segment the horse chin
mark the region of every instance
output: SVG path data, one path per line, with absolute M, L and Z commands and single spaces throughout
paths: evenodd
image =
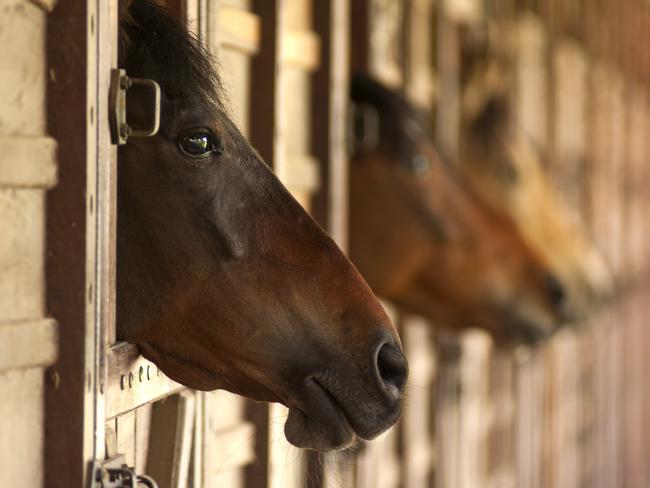
M 401 403 L 396 403 L 387 416 L 381 414 L 382 418 L 378 418 L 378 409 L 386 410 L 386 406 L 381 406 L 373 401 L 364 400 L 356 394 L 364 388 L 348 388 L 347 392 L 336 379 L 326 376 L 321 377 L 310 377 L 305 380 L 298 399 L 290 406 L 289 413 L 285 427 L 285 435 L 288 441 L 296 447 L 324 451 L 347 448 L 358 438 L 371 440 L 393 425 L 399 418 L 401 411 Z
M 559 324 L 555 317 L 534 308 L 515 308 L 508 308 L 503 335 L 498 342 L 502 343 L 507 346 L 515 347 L 520 345 L 535 346 L 550 338 L 559 329 Z
M 341 404 L 314 378 L 310 377 L 304 381 L 299 394 L 295 396 L 295 406 L 290 406 L 289 413 L 285 427 L 285 435 L 288 441 L 296 447 L 324 451 L 346 448 L 355 440 L 355 432 L 349 421 Z
M 190 388 L 203 391 L 209 391 L 219 389 L 223 387 L 223 382 L 204 369 L 196 365 L 187 362 L 166 353 L 162 353 L 150 344 L 142 344 L 139 346 L 142 354 L 145 358 L 155 363 L 169 378 Z
M 224 376 L 213 372 L 201 366 L 179 358 L 167 353 L 162 353 L 149 344 L 139 345 L 142 355 L 156 364 L 170 379 L 190 388 L 202 391 L 227 390 L 231 392 L 249 397 L 259 401 L 276 402 L 280 401 L 279 397 L 266 387 L 251 379 L 233 382 L 229 380 Z M 232 388 L 234 384 L 241 385 L 238 389 Z
M 297 408 L 290 408 L 284 430 L 287 440 L 296 447 L 322 451 L 327 451 L 346 448 L 352 444 L 355 438 L 355 433 L 342 412 L 335 406 L 326 406 L 320 413 L 311 412 L 307 413 Z

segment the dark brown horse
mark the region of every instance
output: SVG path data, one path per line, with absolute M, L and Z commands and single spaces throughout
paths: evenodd
M 563 320 L 565 299 L 563 286 L 537 254 L 527 246 L 512 221 L 489 208 L 462 179 L 457 170 L 436 151 L 427 121 L 402 96 L 361 74 L 353 80 L 352 98 L 359 111 L 377 115 L 362 118 L 368 127 L 374 116 L 378 130 L 377 145 L 359 148 L 351 162 L 350 223 L 351 258 L 376 292 L 407 311 L 423 315 L 436 323 L 458 328 L 479 326 L 488 329 L 499 342 L 533 342 L 551 334 Z
M 174 18 L 151 1 L 135 0 L 125 7 L 121 22 L 121 63 L 129 75 L 157 80 L 162 90 L 162 114 L 159 135 L 149 139 L 130 140 L 119 153 L 118 244 L 118 331 L 120 338 L 134 343 L 171 378 L 193 388 L 204 390 L 225 389 L 258 400 L 283 403 L 291 410 L 284 430 L 289 441 L 300 447 L 327 449 L 347 446 L 356 435 L 369 440 L 391 426 L 399 417 L 408 368 L 395 329 L 366 283 L 339 249 L 297 203 L 233 125 L 221 101 L 220 82 L 209 56 Z M 140 100 L 135 96 L 129 100 L 132 116 L 137 117 Z

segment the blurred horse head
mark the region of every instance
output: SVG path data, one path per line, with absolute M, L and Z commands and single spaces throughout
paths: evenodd
M 455 167 L 441 157 L 433 143 L 432 132 L 425 118 L 398 93 L 362 74 L 353 79 L 352 94 L 356 115 L 352 121 L 357 143 L 350 165 L 350 246 L 352 259 L 377 293 L 406 310 L 423 315 L 437 323 L 457 328 L 482 327 L 489 330 L 499 342 L 534 342 L 551 334 L 561 324 L 565 302 L 564 286 L 539 255 L 528 246 L 511 220 L 487 205 L 466 183 Z
M 514 221 L 529 245 L 537 251 L 549 264 L 566 289 L 566 313 L 568 319 L 584 318 L 593 305 L 611 292 L 611 274 L 601 255 L 545 171 L 537 148 L 513 126 L 513 112 L 509 102 L 511 82 L 504 59 L 473 60 L 466 64 L 468 72 L 463 94 L 463 111 L 461 164 L 462 172 L 480 194 L 493 208 L 510 216 Z

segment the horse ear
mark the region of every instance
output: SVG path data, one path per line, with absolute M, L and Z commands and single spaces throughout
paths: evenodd
M 461 105 L 463 125 L 470 130 L 481 133 L 492 132 L 500 128 L 506 123 L 508 115 L 510 81 L 505 69 L 496 61 L 489 60 L 474 69 L 474 73 L 468 79 L 463 88 L 461 101 Z

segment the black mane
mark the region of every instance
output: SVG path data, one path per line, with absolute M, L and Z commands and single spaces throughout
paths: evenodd
M 123 3 L 120 18 L 119 55 L 119 67 L 126 69 L 128 76 L 154 79 L 160 84 L 164 99 L 174 101 L 192 100 L 193 99 L 212 100 L 221 105 L 222 91 L 221 81 L 217 73 L 214 60 L 196 37 L 190 33 L 184 25 L 164 8 L 158 5 L 153 0 L 135 0 Z

